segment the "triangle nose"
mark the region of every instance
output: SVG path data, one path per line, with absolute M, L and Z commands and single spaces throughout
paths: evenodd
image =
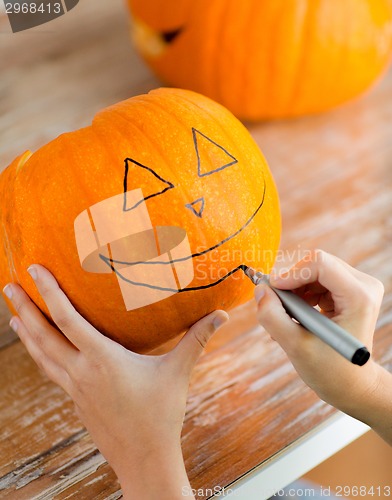
M 190 203 L 185 205 L 185 206 L 193 212 L 197 217 L 202 218 L 205 202 L 204 197 L 202 197 Z

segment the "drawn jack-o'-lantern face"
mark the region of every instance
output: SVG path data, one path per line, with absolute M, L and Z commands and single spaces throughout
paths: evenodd
M 127 310 L 136 309 L 167 298 L 175 293 L 194 292 L 215 286 L 246 266 L 244 253 L 244 263 L 228 269 L 222 268 L 218 276 L 212 276 L 204 270 L 204 277 L 197 262 L 215 252 L 216 259 L 219 263 L 221 247 L 237 237 L 249 226 L 262 208 L 267 191 L 263 172 L 252 182 L 260 195 L 255 207 L 249 207 L 249 212 L 244 211 L 233 226 L 235 230 L 231 230 L 216 240 L 206 241 L 197 248 L 191 249 L 186 230 L 177 226 L 154 226 L 149 215 L 147 201 L 152 198 L 161 197 L 162 206 L 170 205 L 170 190 L 178 189 L 182 191 L 182 196 L 190 196 L 193 200 L 183 204 L 199 221 L 190 218 L 189 231 L 196 229 L 203 235 L 209 232 L 214 214 L 227 210 L 227 205 L 221 203 L 222 186 L 228 187 L 235 198 L 243 191 L 247 176 L 246 170 L 230 152 L 197 129 L 192 128 L 192 137 L 194 149 L 194 170 L 193 175 L 188 171 L 186 178 L 172 182 L 162 177 L 153 167 L 145 165 L 131 158 L 125 158 L 125 171 L 122 194 L 101 202 L 78 216 L 75 223 L 75 234 L 81 263 L 84 269 L 90 272 L 113 272 L 117 275 Z M 144 182 L 139 179 L 144 189 L 127 190 L 134 170 L 146 173 Z M 91 232 L 92 238 L 86 238 L 85 232 Z M 196 186 L 192 192 L 188 191 L 190 185 Z M 211 194 L 206 205 L 206 193 Z M 206 228 L 202 225 L 206 219 Z M 231 167 L 231 172 L 226 172 Z
M 176 337 L 201 317 L 218 308 L 227 310 L 252 298 L 254 286 L 240 269 L 245 264 L 268 273 L 274 261 L 280 237 L 280 216 L 277 192 L 267 163 L 246 128 L 223 107 L 193 92 L 174 89 L 158 89 L 148 94 L 130 99 L 100 112 L 89 127 L 61 136 L 28 157 L 19 158 L 0 176 L 0 199 L 4 200 L 1 216 L 5 244 L 0 246 L 0 279 L 4 284 L 17 279 L 41 309 L 49 314 L 25 270 L 31 262 L 38 262 L 51 270 L 78 311 L 100 331 L 131 349 L 146 352 Z M 144 288 L 157 291 L 158 295 L 144 299 Z M 26 183 L 35 189 L 24 190 Z M 49 168 L 55 159 L 56 168 Z

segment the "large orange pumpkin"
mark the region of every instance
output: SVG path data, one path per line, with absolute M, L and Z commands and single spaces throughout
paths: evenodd
M 198 319 L 217 308 L 229 309 L 252 298 L 253 286 L 240 269 L 246 263 L 268 273 L 273 263 L 280 236 L 280 218 L 277 192 L 265 159 L 245 127 L 222 106 L 193 92 L 171 89 L 159 89 L 110 107 L 98 113 L 89 127 L 62 135 L 32 154 L 28 152 L 15 160 L 0 176 L 1 224 L 0 269 L 0 287 L 11 281 L 20 283 L 43 311 L 49 314 L 26 270 L 31 263 L 43 264 L 55 275 L 63 289 L 79 312 L 105 334 L 126 346 L 141 352 L 153 349 L 176 337 Z M 164 289 L 159 282 L 159 265 L 171 275 L 174 284 Z M 115 256 L 117 242 L 123 245 L 121 259 Z M 126 274 L 130 269 L 133 278 L 129 280 Z M 138 216 L 142 213 L 146 220 L 150 227 Z M 159 293 L 155 298 L 145 293 Z M 173 236 L 165 244 L 167 234 Z M 133 277 L 142 269 L 138 278 Z
M 128 0 L 133 14 L 133 38 L 142 56 L 161 79 L 169 84 L 203 93 L 223 104 L 240 118 L 252 120 L 294 116 L 324 111 L 357 96 L 370 86 L 386 69 L 392 50 L 392 2 L 387 0 L 172 0 Z

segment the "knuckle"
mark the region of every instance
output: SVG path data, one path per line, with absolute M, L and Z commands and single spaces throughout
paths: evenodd
M 83 355 L 77 362 L 73 364 L 72 371 L 69 371 L 70 383 L 72 386 L 72 390 L 74 394 L 86 395 L 91 393 L 91 389 L 95 387 L 103 381 L 109 378 L 112 372 L 104 359 L 99 358 L 92 359 L 88 358 Z
M 308 262 L 317 260 L 319 254 L 322 253 L 322 250 L 318 249 L 310 249 L 307 253 L 303 260 Z
M 34 360 L 40 370 L 44 372 L 47 376 L 47 373 L 45 363 L 45 358 L 43 354 L 41 353 L 37 353 L 34 358 Z
M 196 331 L 195 331 L 194 335 L 195 339 L 200 345 L 204 350 L 210 336 L 206 329 L 201 329 Z
M 73 385 L 78 386 L 79 379 L 80 380 L 81 380 L 85 378 L 88 373 L 88 369 L 87 367 L 84 359 L 76 359 L 72 366 L 72 370 L 69 370 L 69 376 L 71 381 Z M 79 358 L 81 357 L 80 355 Z
M 109 362 L 99 356 L 95 356 L 89 362 L 90 366 L 90 370 L 92 374 L 99 375 L 106 375 L 108 371 Z
M 271 309 L 273 305 L 271 303 L 271 297 L 270 293 L 274 294 L 275 293 L 269 290 L 270 289 L 265 289 L 265 293 L 264 294 L 259 301 L 257 305 L 257 315 L 261 317 L 268 316 L 270 313 Z
M 262 305 L 264 306 L 258 308 L 257 315 L 259 321 L 262 326 L 270 333 L 271 333 L 273 325 L 274 325 L 274 316 L 273 311 L 272 311 L 270 306 L 266 305 Z
M 357 305 L 362 311 L 367 312 L 374 313 L 378 311 L 380 304 L 380 298 L 378 294 L 374 293 L 374 290 L 368 287 L 363 286 L 358 288 L 356 295 L 356 299 Z
M 69 329 L 72 325 L 74 321 L 74 314 L 71 312 L 62 312 L 64 313 L 54 315 L 53 318 L 56 324 L 60 330 L 65 330 Z
M 77 395 L 77 394 L 81 395 L 85 394 L 85 392 L 86 384 L 84 380 L 78 377 L 72 377 L 72 393 L 73 395 Z
M 44 337 L 44 335 L 39 330 L 33 329 L 29 331 L 33 341 L 38 348 L 42 350 L 44 347 L 45 342 Z
M 77 365 L 71 370 L 73 371 L 69 374 L 70 380 L 70 384 L 72 396 L 81 395 L 87 394 L 89 391 L 88 387 L 90 386 L 89 379 L 88 371 L 83 366 Z
M 57 283 L 49 284 L 45 281 L 42 281 L 40 285 L 40 293 L 43 297 L 47 297 L 47 296 L 52 294 L 56 292 L 59 287 Z
M 14 302 L 14 307 L 19 316 L 22 317 L 24 314 L 26 307 L 26 302 L 22 300 L 19 300 Z
M 324 250 L 317 248 L 310 251 L 310 260 L 316 263 L 317 264 L 324 264 L 328 256 L 327 252 L 324 251 Z
M 73 385 L 70 377 L 68 373 L 66 373 L 66 375 L 62 377 L 61 382 L 59 382 L 59 383 L 65 392 L 72 398 L 72 389 Z

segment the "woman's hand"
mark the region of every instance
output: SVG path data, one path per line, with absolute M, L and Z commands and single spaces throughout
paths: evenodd
M 51 273 L 42 266 L 34 265 L 28 269 L 58 328 L 51 325 L 19 285 L 10 283 L 3 291 L 10 297 L 18 315 L 12 318 L 10 323 L 39 367 L 73 399 L 78 415 L 88 430 L 97 446 L 116 472 L 123 489 L 125 498 L 170 499 L 182 498 L 182 486 L 189 486 L 183 462 L 180 440 L 190 376 L 193 368 L 209 338 L 229 318 L 225 312 L 217 311 L 208 315 L 191 328 L 173 351 L 161 356 L 140 355 L 130 351 L 99 333 L 95 328 L 79 315 L 58 285 Z
M 255 289 L 255 295 L 258 302 L 258 319 L 273 339 L 277 341 L 286 352 L 300 376 L 323 400 L 343 411 L 371 425 L 385 439 L 392 444 L 392 376 L 371 359 L 363 367 L 355 366 L 338 354 L 318 338 L 293 321 L 285 311 L 278 297 L 268 286 L 260 285 Z M 285 275 L 271 275 L 271 284 L 277 288 L 292 290 L 303 298 L 312 306 L 318 305 L 327 316 L 361 340 L 371 352 L 375 327 L 383 295 L 383 286 L 380 281 L 353 268 L 340 259 L 317 249 L 298 263 Z

